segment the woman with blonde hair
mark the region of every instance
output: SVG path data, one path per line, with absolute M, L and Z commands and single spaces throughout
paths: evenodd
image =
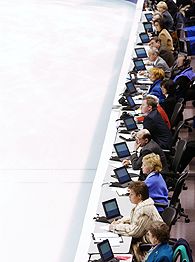
M 165 97 L 162 92 L 161 87 L 161 85 L 160 85 L 165 76 L 165 73 L 163 69 L 161 68 L 154 67 L 149 70 L 149 77 L 150 79 L 153 83 L 150 88 L 148 93 L 151 95 L 155 95 L 159 99 L 159 103 L 163 102 L 165 98 Z
M 142 162 L 142 169 L 143 173 L 147 176 L 144 182 L 148 187 L 149 192 L 149 196 L 153 199 L 155 203 L 162 203 L 166 205 L 168 205 L 168 190 L 165 182 L 161 174 L 160 173 L 162 169 L 162 164 L 159 155 L 152 153 L 143 157 Z M 161 212 L 165 209 L 161 207 L 157 207 L 158 211 Z

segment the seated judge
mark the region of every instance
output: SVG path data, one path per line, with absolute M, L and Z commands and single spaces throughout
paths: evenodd
M 164 208 L 159 206 L 156 206 L 159 212 L 163 212 L 165 207 L 168 206 L 168 191 L 167 186 L 164 179 L 160 173 L 162 170 L 162 164 L 159 155 L 152 153 L 143 157 L 142 162 L 142 168 L 143 174 L 147 175 L 146 176 L 146 178 L 144 181 L 148 187 L 149 193 L 149 197 L 151 197 L 154 201 L 156 203 L 164 204 L 165 206 Z
M 140 181 L 131 181 L 128 188 L 129 194 L 129 198 L 132 204 L 136 205 L 131 209 L 130 216 L 121 218 L 121 219 L 112 222 L 109 227 L 109 230 L 125 236 L 131 236 L 137 238 L 143 237 L 146 233 L 147 232 L 147 228 L 155 221 L 162 221 L 162 219 L 154 205 L 154 201 L 150 198 L 149 197 L 148 187 L 147 186 L 144 182 Z
M 147 96 L 143 99 L 141 107 L 142 114 L 144 115 L 143 127 L 144 129 L 148 129 L 150 133 L 153 140 L 163 149 L 170 149 L 170 148 L 172 141 L 172 135 L 170 130 L 166 124 L 165 123 L 157 109 L 157 106 L 156 99 L 150 96 L 148 98 Z
M 156 221 L 148 228 L 149 230 L 147 234 L 147 235 L 152 245 L 153 245 L 152 248 L 151 248 L 143 261 L 148 262 L 172 262 L 173 260 L 173 250 L 171 246 L 168 243 L 170 236 L 170 232 L 169 228 L 164 222 Z
M 123 160 L 123 165 L 128 166 L 131 162 L 133 170 L 137 170 L 141 169 L 143 157 L 149 154 L 154 153 L 159 155 L 162 163 L 163 169 L 163 171 L 167 171 L 168 169 L 168 167 L 166 157 L 163 151 L 159 145 L 153 140 L 152 140 L 150 132 L 146 129 L 142 129 L 136 133 L 136 140 L 134 144 L 134 150 L 129 159 L 127 159 Z M 140 152 L 137 151 L 141 148 Z

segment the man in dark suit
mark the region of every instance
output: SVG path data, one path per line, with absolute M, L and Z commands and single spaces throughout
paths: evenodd
M 141 169 L 142 164 L 142 160 L 145 155 L 152 153 L 158 154 L 160 157 L 162 163 L 163 169 L 163 171 L 167 171 L 168 169 L 166 158 L 166 157 L 163 151 L 159 145 L 153 140 L 151 139 L 151 135 L 149 131 L 147 129 L 143 129 L 136 133 L 136 140 L 134 146 L 134 150 L 129 158 L 129 160 L 127 159 L 123 160 L 123 164 L 126 165 L 132 164 L 132 168 L 135 170 Z M 141 148 L 140 152 L 139 154 L 137 150 L 140 148 Z
M 150 96 L 148 98 L 147 96 L 143 99 L 141 109 L 143 114 L 145 115 L 143 123 L 143 128 L 148 129 L 151 134 L 152 139 L 162 148 L 165 149 L 170 149 L 172 141 L 172 136 L 171 132 L 163 120 L 160 114 L 157 110 L 157 104 L 156 99 Z

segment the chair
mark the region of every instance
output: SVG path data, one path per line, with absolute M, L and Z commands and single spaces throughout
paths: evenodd
M 184 262 L 193 262 L 192 253 L 192 251 L 190 247 L 188 242 L 185 239 L 181 238 L 179 239 L 174 243 L 173 248 L 173 262 L 179 261 Z
M 188 223 L 190 222 L 190 219 L 189 219 L 187 214 L 184 213 L 184 210 L 181 205 L 180 198 L 179 198 L 182 191 L 183 187 L 185 183 L 185 181 L 188 175 L 188 173 L 186 170 L 185 172 L 181 174 L 177 180 L 172 196 L 172 197 L 168 198 L 170 199 L 169 206 L 175 208 L 177 212 L 176 214 L 175 221 L 175 222 L 181 217 L 185 217 L 185 222 Z
M 171 128 L 173 129 L 176 125 L 177 127 L 177 125 L 182 118 L 182 115 L 184 107 L 182 102 L 177 102 L 174 108 L 174 110 L 172 116 L 170 120 Z

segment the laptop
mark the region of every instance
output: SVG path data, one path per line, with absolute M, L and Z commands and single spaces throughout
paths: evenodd
M 118 182 L 112 182 L 110 186 L 116 186 L 121 187 L 123 188 L 128 187 L 129 183 L 132 181 L 130 174 L 128 172 L 126 167 L 124 166 L 117 168 L 113 170 L 114 172 L 114 177 L 118 179 Z
M 153 32 L 153 28 L 152 23 L 148 22 L 143 22 L 143 27 L 144 25 L 145 32 L 149 32 L 152 33 Z
M 130 95 L 135 94 L 137 93 L 137 90 L 133 82 L 131 81 L 129 81 L 125 83 L 126 87 L 125 93 L 132 94 Z
M 100 262 L 118 262 L 121 261 L 116 258 L 114 258 L 114 255 L 108 239 L 105 240 L 97 244 L 97 246 L 101 259 L 97 261 Z
M 153 14 L 151 13 L 145 13 L 146 20 L 149 22 L 151 22 L 153 18 Z
M 145 48 L 141 47 L 139 48 L 135 48 L 135 51 L 137 58 L 147 58 L 147 54 Z
M 131 110 L 137 110 L 140 106 L 142 104 L 142 100 L 140 100 L 140 102 L 136 104 L 132 97 L 129 95 L 125 97 L 127 98 L 126 99 L 129 107 L 133 109 Z
M 144 44 L 149 43 L 150 39 L 148 34 L 144 32 L 143 32 L 139 34 L 140 40 L 141 38 L 141 43 Z
M 127 142 L 122 142 L 114 144 L 114 147 L 118 157 L 120 160 L 121 161 L 125 159 L 130 156 L 130 152 L 126 143 Z
M 128 116 L 130 117 L 125 117 L 127 118 L 123 119 L 125 126 L 126 127 L 128 131 L 138 130 L 138 128 L 133 116 Z
M 120 213 L 120 212 L 117 202 L 116 198 L 115 198 L 102 202 L 102 204 L 106 217 L 106 218 L 108 222 L 106 223 L 111 223 L 115 220 L 117 220 L 123 217 L 122 216 Z
M 144 63 L 142 59 L 136 59 L 138 60 L 133 60 L 136 72 L 137 71 L 141 71 L 146 70 L 145 64 Z

